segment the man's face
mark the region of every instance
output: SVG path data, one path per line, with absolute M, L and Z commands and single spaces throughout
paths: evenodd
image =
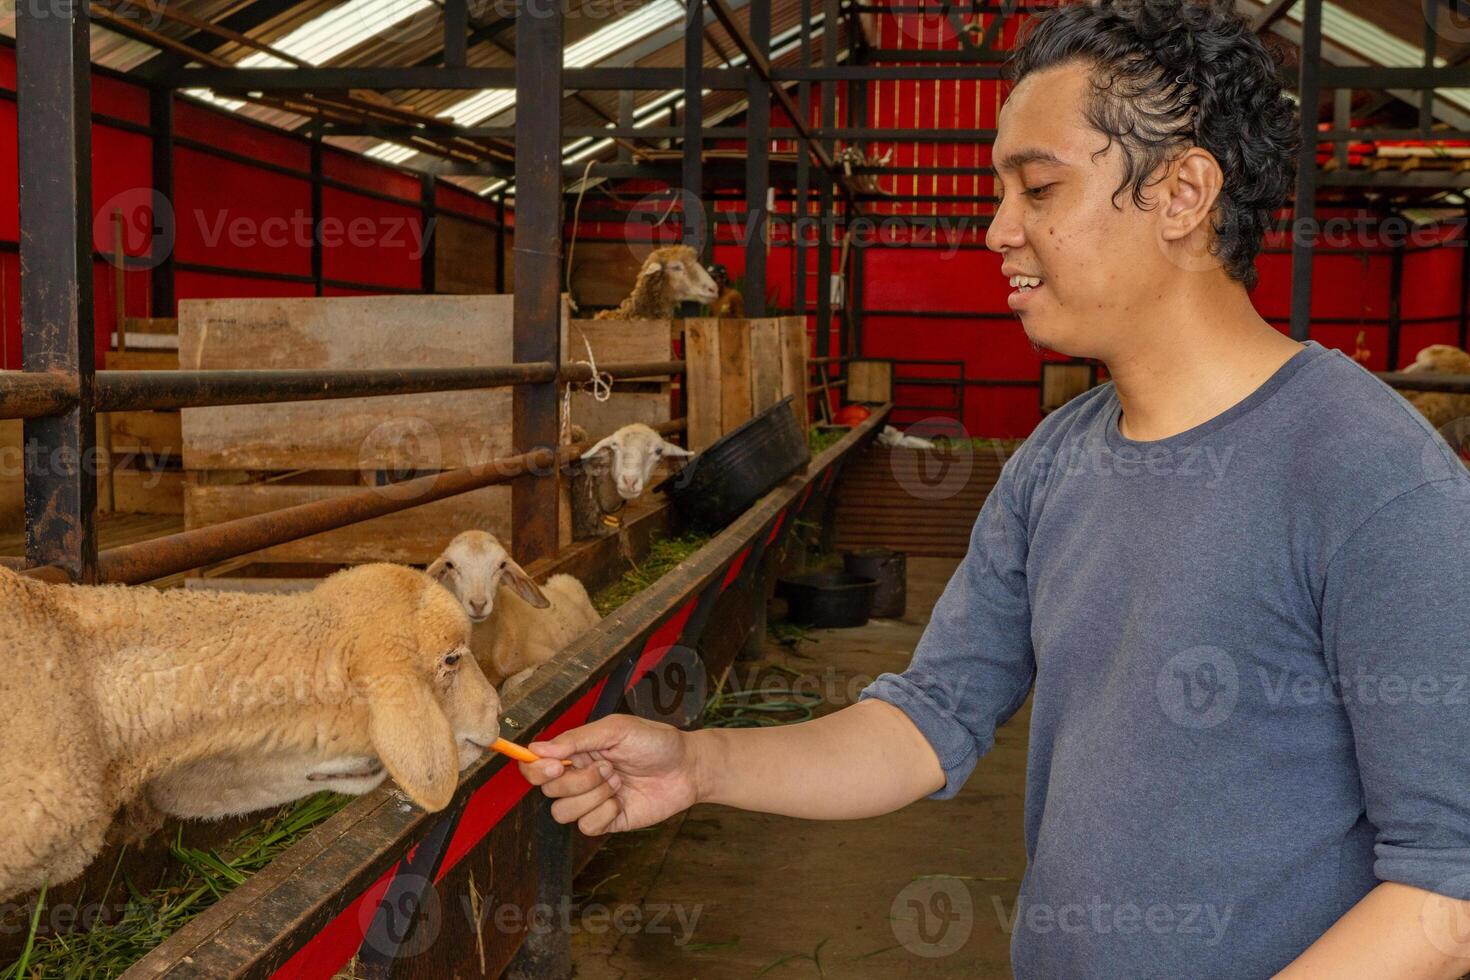
M 987 246 L 1003 256 L 1003 274 L 1041 279 L 1039 288 L 1013 288 L 1008 300 L 1032 342 L 1071 356 L 1107 358 L 1114 355 L 1141 313 L 1164 297 L 1169 276 L 1179 272 L 1162 253 L 1155 224 L 1157 212 L 1141 210 L 1133 203 L 1130 189 L 1113 198 L 1123 179 L 1122 155 L 1116 145 L 1107 148 L 1108 139 L 1089 124 L 1082 111 L 1091 87 L 1087 68 L 1069 64 L 1030 75 L 1018 85 L 1001 110 L 994 156 L 1002 202 L 987 235 Z

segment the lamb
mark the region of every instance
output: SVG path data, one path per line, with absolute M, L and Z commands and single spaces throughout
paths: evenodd
M 714 281 L 700 263 L 694 249 L 687 245 L 673 245 L 656 249 L 646 258 L 638 274 L 633 291 L 617 308 L 596 313 L 594 319 L 632 320 L 637 319 L 668 319 L 673 317 L 680 302 L 688 301 L 711 303 L 719 297 L 719 290 Z
M 460 600 L 474 627 L 470 646 L 478 663 L 505 697 L 512 693 L 539 667 L 601 620 L 581 582 L 569 574 L 552 575 L 543 586 L 538 586 L 510 556 L 492 533 L 471 529 L 456 536 L 426 571 Z M 518 597 L 519 601 L 496 602 L 497 592 L 503 585 Z
M 1470 396 L 1439 392 L 1408 391 L 1401 394 L 1422 413 L 1436 429 L 1443 429 L 1460 419 L 1470 417 Z M 1420 351 L 1413 363 L 1404 368 L 1403 373 L 1433 373 L 1470 375 L 1470 354 L 1451 345 L 1432 345 Z
M 117 809 L 151 808 L 181 817 L 224 817 L 279 804 L 323 790 L 366 793 L 391 774 L 410 799 L 431 813 L 449 805 L 459 776 L 499 735 L 499 698 L 469 653 L 470 625 L 458 603 L 423 572 L 397 565 L 369 565 L 338 572 L 309 592 L 280 595 L 200 592 L 117 586 L 52 586 L 0 568 L 0 698 L 8 708 L 0 727 L 0 783 L 7 787 L 2 812 L 9 832 L 0 842 L 0 900 L 73 879 L 98 855 Z
M 658 464 L 665 459 L 690 457 L 694 454 L 689 450 L 667 441 L 650 426 L 640 423 L 629 423 L 600 440 L 583 453 L 581 459 L 586 460 L 606 453 L 610 455 L 610 471 L 614 488 L 622 500 L 632 500 L 640 496 Z

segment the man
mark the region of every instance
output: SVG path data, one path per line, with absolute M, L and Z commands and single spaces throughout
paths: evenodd
M 1016 85 L 1003 110 L 993 154 L 1004 196 L 987 237 L 1015 291 L 1009 298 L 1034 344 L 1104 361 L 1113 380 L 1049 416 L 1005 468 L 905 673 L 880 676 L 854 705 L 812 722 L 777 729 L 684 732 L 626 716 L 607 717 L 531 749 L 587 766 L 562 775 L 559 762 L 521 766 L 554 798 L 553 815 L 591 834 L 645 827 L 699 801 L 822 820 L 866 817 L 957 792 L 1002 723 L 1033 696 L 1025 833 L 1029 860 L 1013 935 L 1013 969 L 1022 978 L 1460 977 L 1470 961 L 1470 691 L 1464 687 L 1470 631 L 1470 477 L 1433 430 L 1406 403 L 1341 353 L 1287 339 L 1256 315 L 1248 295 L 1265 229 L 1293 182 L 1297 124 L 1268 53 L 1227 4 L 1172 1 L 1063 7 L 1041 18 L 1012 63 Z

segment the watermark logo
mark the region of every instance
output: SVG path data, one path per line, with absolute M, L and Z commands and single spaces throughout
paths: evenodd
M 423 472 L 442 469 L 444 456 L 440 438 L 432 423 L 421 417 L 408 416 L 386 420 L 373 428 L 360 444 L 358 459 L 359 470 L 368 484 L 375 486 L 377 492 L 392 499 L 409 499 L 417 493 L 402 484 Z
M 1437 435 L 1426 438 L 1421 453 L 1421 466 L 1424 477 L 1440 491 L 1460 503 L 1470 503 L 1470 473 L 1467 469 L 1467 463 L 1470 459 L 1470 416 L 1462 416 L 1439 428 Z
M 385 957 L 411 958 L 428 950 L 440 936 L 443 920 L 443 908 L 438 892 L 431 882 L 421 874 L 402 874 L 395 879 L 387 897 L 376 905 L 366 903 L 359 914 L 367 948 Z
M 1207 729 L 1215 727 L 1230 717 L 1239 697 L 1240 689 L 1239 673 L 1235 661 L 1226 651 L 1214 646 L 1202 645 L 1181 652 L 1170 658 L 1157 675 L 1156 692 L 1159 703 L 1166 716 L 1178 726 L 1193 729 Z
M 939 442 L 934 449 L 896 448 L 890 453 L 890 469 L 896 481 L 910 495 L 920 500 L 936 501 L 953 498 L 967 486 L 973 469 L 973 445 L 968 432 L 959 421 L 945 417 L 930 417 L 910 425 L 903 435 Z
M 115 236 L 119 223 L 121 227 L 121 242 L 127 268 L 135 269 L 151 269 L 161 264 L 173 250 L 176 240 L 176 217 L 172 204 L 164 194 L 146 187 L 135 187 L 114 194 L 98 208 L 93 218 L 93 242 L 95 250 L 106 256 L 110 263 L 116 263 Z
M 962 948 L 970 937 L 974 923 L 973 901 L 966 885 L 960 880 L 951 877 L 915 880 L 899 892 L 890 906 L 890 920 L 894 936 L 905 949 L 921 957 L 936 958 L 952 954 Z
M 1421 10 L 1426 21 L 1440 38 L 1455 44 L 1470 43 L 1470 0 L 1421 0 Z
M 697 651 L 680 644 L 669 648 L 660 661 L 637 681 L 625 696 L 632 713 L 646 719 L 663 722 L 681 728 L 690 728 L 700 716 L 707 698 L 708 676 L 704 663 Z

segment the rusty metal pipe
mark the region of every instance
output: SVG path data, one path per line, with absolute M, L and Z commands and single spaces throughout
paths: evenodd
M 1423 373 L 1383 372 L 1376 375 L 1382 381 L 1394 388 L 1403 390 L 1451 393 L 1465 395 L 1470 395 L 1470 375 L 1458 375 L 1427 372 Z
M 528 472 L 547 471 L 552 462 L 552 452 L 545 449 L 496 459 L 480 465 L 426 476 L 337 498 L 303 504 L 102 551 L 98 557 L 98 581 L 137 584 L 250 553 L 287 542 L 511 480 Z M 558 466 L 576 460 L 591 441 L 561 447 L 555 455 Z M 51 581 L 67 581 L 65 573 L 51 565 L 25 570 L 25 574 Z M 666 435 L 685 430 L 686 420 L 678 419 L 653 427 Z
M 79 382 L 77 376 L 58 372 L 0 371 L 0 419 L 23 419 L 59 415 L 69 410 L 79 398 Z

